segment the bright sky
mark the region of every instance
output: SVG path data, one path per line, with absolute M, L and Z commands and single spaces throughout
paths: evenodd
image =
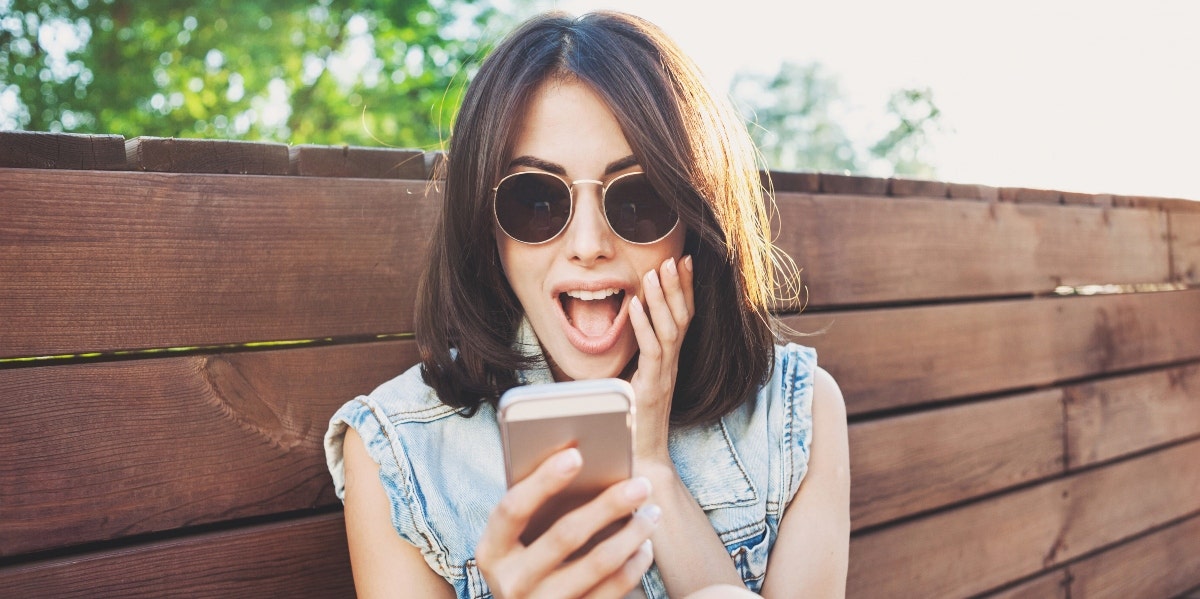
M 1001 2 L 934 0 L 738 0 L 724 4 L 699 0 L 558 0 L 547 2 L 574 13 L 608 7 L 644 16 L 666 30 L 697 62 L 717 89 L 725 90 L 733 73 L 741 68 L 774 73 L 780 60 L 823 63 L 838 79 L 861 122 L 846 124 L 849 130 L 868 131 L 883 112 L 889 92 L 905 87 L 930 87 L 950 130 L 933 141 L 932 157 L 939 179 L 957 182 L 1102 193 L 1200 198 L 1200 2 L 1193 0 L 1008 0 Z

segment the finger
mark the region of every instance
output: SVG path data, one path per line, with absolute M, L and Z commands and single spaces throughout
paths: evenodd
M 650 376 L 652 381 L 657 375 L 658 371 L 657 364 L 661 357 L 662 349 L 642 302 L 635 295 L 630 301 L 630 319 L 633 326 L 635 336 L 639 349 L 639 359 L 638 372 L 646 376 Z
M 695 315 L 694 290 L 693 284 L 694 280 L 694 263 L 692 255 L 687 255 L 679 262 L 682 267 L 679 271 L 680 275 L 680 284 L 684 291 L 686 302 L 687 310 L 690 322 L 690 317 Z
M 653 562 L 653 552 L 651 540 L 646 539 L 622 566 L 619 570 L 596 586 L 585 596 L 589 599 L 607 599 L 624 597 L 640 584 L 642 578 Z
M 658 506 L 650 505 L 640 510 L 618 532 L 594 547 L 587 554 L 553 574 L 548 582 L 556 589 L 575 584 L 578 593 L 592 589 L 588 596 L 610 596 L 611 589 L 620 588 L 626 591 L 634 585 L 650 564 L 647 560 L 640 571 L 627 567 L 631 560 L 637 560 L 639 551 L 649 549 L 648 542 L 657 525 L 660 512 Z M 608 586 L 610 591 L 601 591 Z M 576 593 L 563 593 L 570 596 Z
M 652 269 L 643 278 L 643 293 L 655 334 L 666 349 L 673 346 L 678 335 L 678 328 L 666 299 L 657 269 Z
M 558 565 L 587 542 L 598 532 L 613 522 L 627 517 L 650 496 L 650 484 L 647 479 L 639 477 L 613 485 L 589 502 L 563 516 L 527 548 L 527 559 Z M 597 579 L 581 588 L 581 592 L 595 584 Z M 609 571 L 618 568 L 623 558 L 613 565 Z M 629 553 L 635 548 L 636 542 L 629 546 Z
M 691 314 L 683 286 L 682 273 L 677 262 L 674 258 L 670 258 L 662 264 L 661 284 L 670 312 L 678 330 L 685 331 L 691 318 Z
M 488 560 L 502 556 L 520 544 L 519 538 L 535 511 L 553 495 L 567 486 L 577 475 L 583 462 L 578 448 L 569 448 L 554 454 L 546 460 L 531 474 L 511 487 L 505 494 L 490 515 L 477 549 L 477 558 Z

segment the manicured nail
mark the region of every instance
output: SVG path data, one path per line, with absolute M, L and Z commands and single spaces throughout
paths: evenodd
M 650 539 L 646 539 L 639 547 L 639 551 L 645 554 L 652 555 L 653 551 L 652 543 Z
M 646 279 L 647 285 L 655 287 L 660 287 L 659 278 L 656 270 L 652 270 L 647 273 Z
M 642 304 L 636 295 L 630 298 L 630 302 L 631 310 L 643 310 Z
M 649 504 L 637 510 L 638 513 L 647 519 L 652 523 L 657 524 L 661 517 L 662 512 L 660 507 L 655 504 Z
M 690 273 L 693 269 L 693 263 L 692 256 L 688 255 L 683 258 L 682 262 L 685 269 Z
M 624 491 L 626 498 L 631 501 L 639 501 L 645 499 L 650 493 L 650 481 L 644 477 L 638 477 L 627 482 Z
M 676 263 L 674 258 L 669 258 L 663 265 L 665 270 L 673 275 L 678 274 Z
M 556 459 L 555 467 L 560 473 L 565 474 L 571 473 L 582 465 L 582 458 L 578 448 L 570 448 L 558 456 Z

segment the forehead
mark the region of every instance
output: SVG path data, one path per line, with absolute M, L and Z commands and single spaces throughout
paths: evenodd
M 575 79 L 561 79 L 555 78 L 542 83 L 534 92 L 517 129 L 510 158 L 528 156 L 561 165 L 568 175 L 577 178 L 596 178 L 603 173 L 606 165 L 630 155 L 632 151 L 615 116 L 601 97 L 587 85 Z

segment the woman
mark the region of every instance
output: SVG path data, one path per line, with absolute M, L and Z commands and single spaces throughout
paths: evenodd
M 773 255 L 753 149 L 738 117 L 706 89 L 694 66 L 658 29 L 640 19 L 616 13 L 592 13 L 577 19 L 554 13 L 535 18 L 513 33 L 487 58 L 466 94 L 447 153 L 443 214 L 433 235 L 416 311 L 422 364 L 343 407 L 332 419 L 325 444 L 336 489 L 343 499 L 355 584 L 361 596 L 536 597 L 708 596 L 753 591 L 766 596 L 836 596 L 844 593 L 849 527 L 849 482 L 845 414 L 840 391 L 807 347 L 775 344 Z M 527 547 L 517 539 L 531 513 L 579 472 L 581 457 L 573 448 L 557 453 L 526 479 L 506 490 L 495 410 L 498 395 L 515 385 L 615 376 L 630 380 L 636 395 L 635 475 L 563 518 Z M 579 558 L 566 559 L 594 532 L 637 509 L 620 531 Z

